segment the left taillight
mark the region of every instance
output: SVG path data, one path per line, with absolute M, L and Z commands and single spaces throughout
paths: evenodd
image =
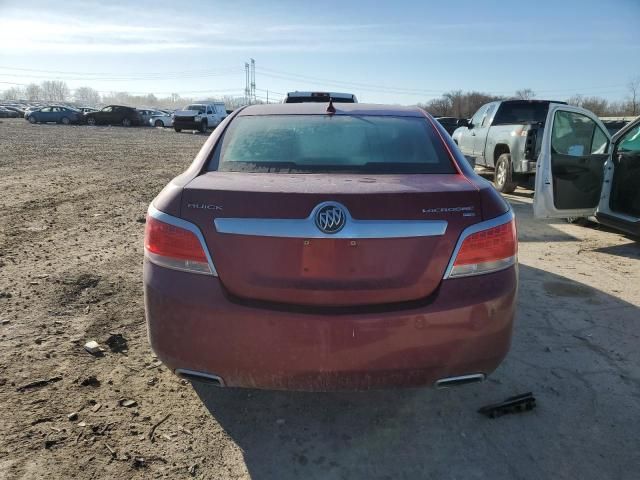
M 517 237 L 515 220 L 512 216 L 509 222 L 479 230 L 465 237 L 457 253 L 448 276 L 451 278 L 469 276 L 495 272 L 509 267 L 517 263 Z
M 194 232 L 159 220 L 148 214 L 145 229 L 144 249 L 146 258 L 157 265 L 178 270 L 202 274 L 213 274 L 209 264 L 207 256 L 199 239 Z

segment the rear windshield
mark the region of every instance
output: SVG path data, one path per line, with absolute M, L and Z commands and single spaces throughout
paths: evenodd
M 238 116 L 228 127 L 209 165 L 209 170 L 236 172 L 313 173 L 329 172 L 364 173 L 455 173 L 454 167 L 433 127 L 423 118 L 381 116 L 311 115 Z
M 543 123 L 545 122 L 549 106 L 549 102 L 506 102 L 501 104 L 494 118 L 493 125 L 506 124 Z
M 185 109 L 195 111 L 202 113 L 205 112 L 206 107 L 203 105 L 190 105 Z

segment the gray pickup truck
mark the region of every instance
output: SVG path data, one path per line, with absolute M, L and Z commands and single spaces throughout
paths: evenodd
M 494 182 L 497 190 L 504 193 L 513 192 L 519 184 L 527 184 L 536 171 L 536 161 L 540 150 L 544 126 L 550 103 L 566 103 L 546 100 L 505 100 L 492 102 L 484 105 L 475 113 L 466 126 L 461 126 L 454 131 L 452 138 L 472 164 L 478 165 L 494 169 Z

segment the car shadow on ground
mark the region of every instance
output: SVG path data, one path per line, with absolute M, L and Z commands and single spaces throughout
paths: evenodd
M 578 282 L 521 264 L 519 307 L 512 350 L 504 363 L 485 383 L 447 390 L 418 389 L 347 393 L 310 393 L 223 389 L 194 382 L 194 388 L 214 420 L 220 424 L 241 450 L 249 476 L 254 479 L 387 479 L 410 478 L 573 479 L 634 478 L 640 466 L 640 455 L 635 447 L 640 426 L 640 355 L 636 347 L 640 336 L 640 308 Z M 477 408 L 529 390 L 538 398 L 538 407 L 531 412 L 509 415 L 492 420 L 477 414 Z

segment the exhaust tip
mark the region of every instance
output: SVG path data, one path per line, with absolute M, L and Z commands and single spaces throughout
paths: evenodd
M 460 376 L 448 377 L 440 379 L 435 382 L 435 387 L 440 389 L 445 388 L 464 385 L 474 383 L 480 383 L 486 379 L 486 374 L 482 373 L 476 373 Z
M 223 379 L 219 376 L 212 374 L 196 371 L 185 369 L 176 369 L 175 374 L 184 379 L 190 381 L 194 381 L 211 384 L 215 386 L 221 387 L 225 386 Z

